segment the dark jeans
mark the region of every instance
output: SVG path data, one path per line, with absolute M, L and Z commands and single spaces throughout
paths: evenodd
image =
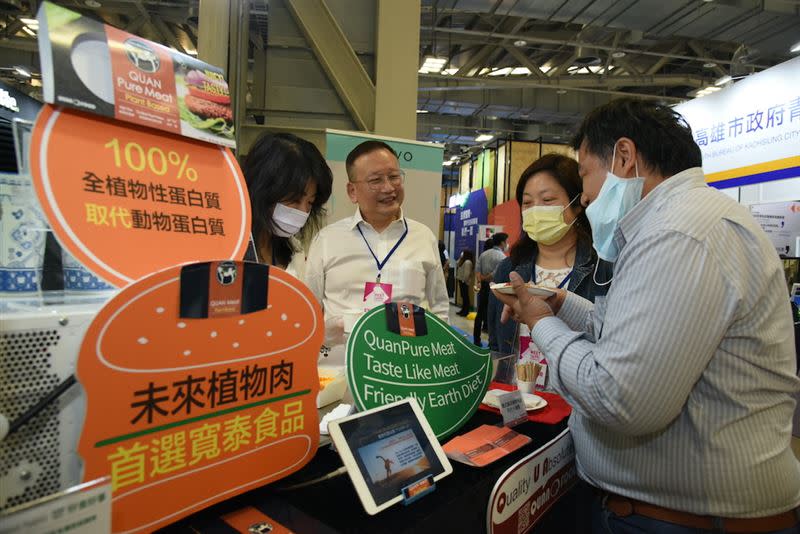
M 458 285 L 460 290 L 461 300 L 462 300 L 461 307 L 459 313 L 465 315 L 469 312 L 470 308 L 470 291 L 469 284 L 462 281 L 458 281 Z
M 481 334 L 483 325 L 488 325 L 488 315 L 489 289 L 489 282 L 481 282 L 480 291 L 478 294 L 477 305 L 477 312 L 474 324 L 473 336 L 475 345 L 481 345 Z
M 724 529 L 719 531 L 695 529 L 638 515 L 631 515 L 624 517 L 618 516 L 602 506 L 601 497 L 593 496 L 591 513 L 592 517 L 592 534 L 705 534 L 724 533 Z M 773 531 L 767 534 L 800 534 L 800 527 L 795 526 L 788 529 Z

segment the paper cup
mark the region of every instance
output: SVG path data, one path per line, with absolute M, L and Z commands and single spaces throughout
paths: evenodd
M 8 174 L 0 174 L 0 251 L 0 292 L 13 295 L 30 293 L 40 291 L 46 239 L 48 227 L 34 194 L 30 177 L 24 175 Z
M 353 328 L 364 313 L 360 311 L 344 311 L 342 315 L 344 327 L 344 334 L 350 334 Z
M 108 284 L 87 269 L 70 254 L 66 250 L 62 248 L 62 264 L 64 284 L 64 290 L 71 294 L 89 294 L 106 291 L 114 289 L 114 287 Z
M 517 387 L 521 392 L 526 393 L 534 394 L 536 387 L 536 382 L 518 381 L 517 383 Z

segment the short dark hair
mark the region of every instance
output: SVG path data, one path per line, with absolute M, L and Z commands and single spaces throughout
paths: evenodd
M 353 181 L 353 167 L 356 160 L 363 155 L 374 152 L 378 150 L 387 150 L 398 159 L 398 155 L 392 147 L 383 141 L 373 140 L 369 140 L 361 143 L 354 148 L 348 155 L 346 159 L 346 172 L 350 181 Z
M 574 223 L 578 240 L 590 244 L 592 242 L 590 225 L 579 199 L 575 199 L 583 193 L 582 181 L 579 174 L 577 161 L 565 155 L 551 153 L 543 156 L 535 161 L 521 174 L 516 190 L 516 199 L 521 209 L 525 188 L 529 180 L 536 174 L 540 172 L 545 172 L 553 178 L 566 193 L 578 215 Z M 521 237 L 513 246 L 510 253 L 512 264 L 516 266 L 530 260 L 538 251 L 538 244 L 523 231 Z
M 494 239 L 491 237 L 486 239 L 484 247 L 484 251 L 489 250 L 494 247 Z
M 499 246 L 501 242 L 502 243 L 508 240 L 508 234 L 503 232 L 500 232 L 493 234 L 492 238 L 493 240 L 494 246 Z
M 270 239 L 276 262 L 287 266 L 295 252 L 288 238 L 276 236 L 272 217 L 276 203 L 303 199 L 308 181 L 314 181 L 317 187 L 316 196 L 307 222 L 300 234 L 302 238 L 308 237 L 319 229 L 325 212 L 324 205 L 331 195 L 333 178 L 332 173 L 320 151 L 310 142 L 289 133 L 264 133 L 256 141 L 246 156 L 243 171 L 249 192 L 252 216 L 252 232 L 257 248 L 265 238 Z
M 585 140 L 587 150 L 607 162 L 612 156 L 613 149 L 618 139 L 626 137 L 632 140 L 645 163 L 664 177 L 669 177 L 686 169 L 703 165 L 700 150 L 693 137 L 691 128 L 683 117 L 670 106 L 654 101 L 626 97 L 614 100 L 593 110 L 586 116 L 573 141 L 573 147 L 577 150 Z

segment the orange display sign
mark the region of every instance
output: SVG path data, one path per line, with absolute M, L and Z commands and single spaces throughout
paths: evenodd
M 229 149 L 142 127 L 116 123 L 109 119 L 45 105 L 36 121 L 31 142 L 31 173 L 37 195 L 59 242 L 79 261 L 112 285 L 123 286 L 146 275 L 177 264 L 214 259 L 243 259 L 250 232 L 250 207 L 248 194 L 241 170 Z
M 261 265 L 226 261 L 173 267 L 140 280 L 122 290 L 101 309 L 85 335 L 78 360 L 77 377 L 87 397 L 86 417 L 78 448 L 86 481 L 110 474 L 112 481 L 112 525 L 115 532 L 150 532 L 205 507 L 283 477 L 301 468 L 316 452 L 319 440 L 319 424 L 315 401 L 319 388 L 316 359 L 323 337 L 321 309 L 309 290 L 286 272 Z M 208 285 L 182 282 L 208 278 L 209 270 L 219 274 L 220 284 L 242 278 L 242 314 L 213 316 L 202 309 L 211 294 Z

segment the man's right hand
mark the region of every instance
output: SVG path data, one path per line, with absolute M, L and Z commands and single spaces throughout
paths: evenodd
M 340 345 L 345 343 L 344 321 L 342 316 L 325 317 L 325 337 L 324 344 L 329 347 Z
M 557 293 L 554 296 L 548 297 L 545 301 L 550 307 L 552 310 L 554 315 L 558 315 L 559 311 L 565 300 L 567 295 L 567 290 L 561 288 L 556 289 L 552 289 Z

